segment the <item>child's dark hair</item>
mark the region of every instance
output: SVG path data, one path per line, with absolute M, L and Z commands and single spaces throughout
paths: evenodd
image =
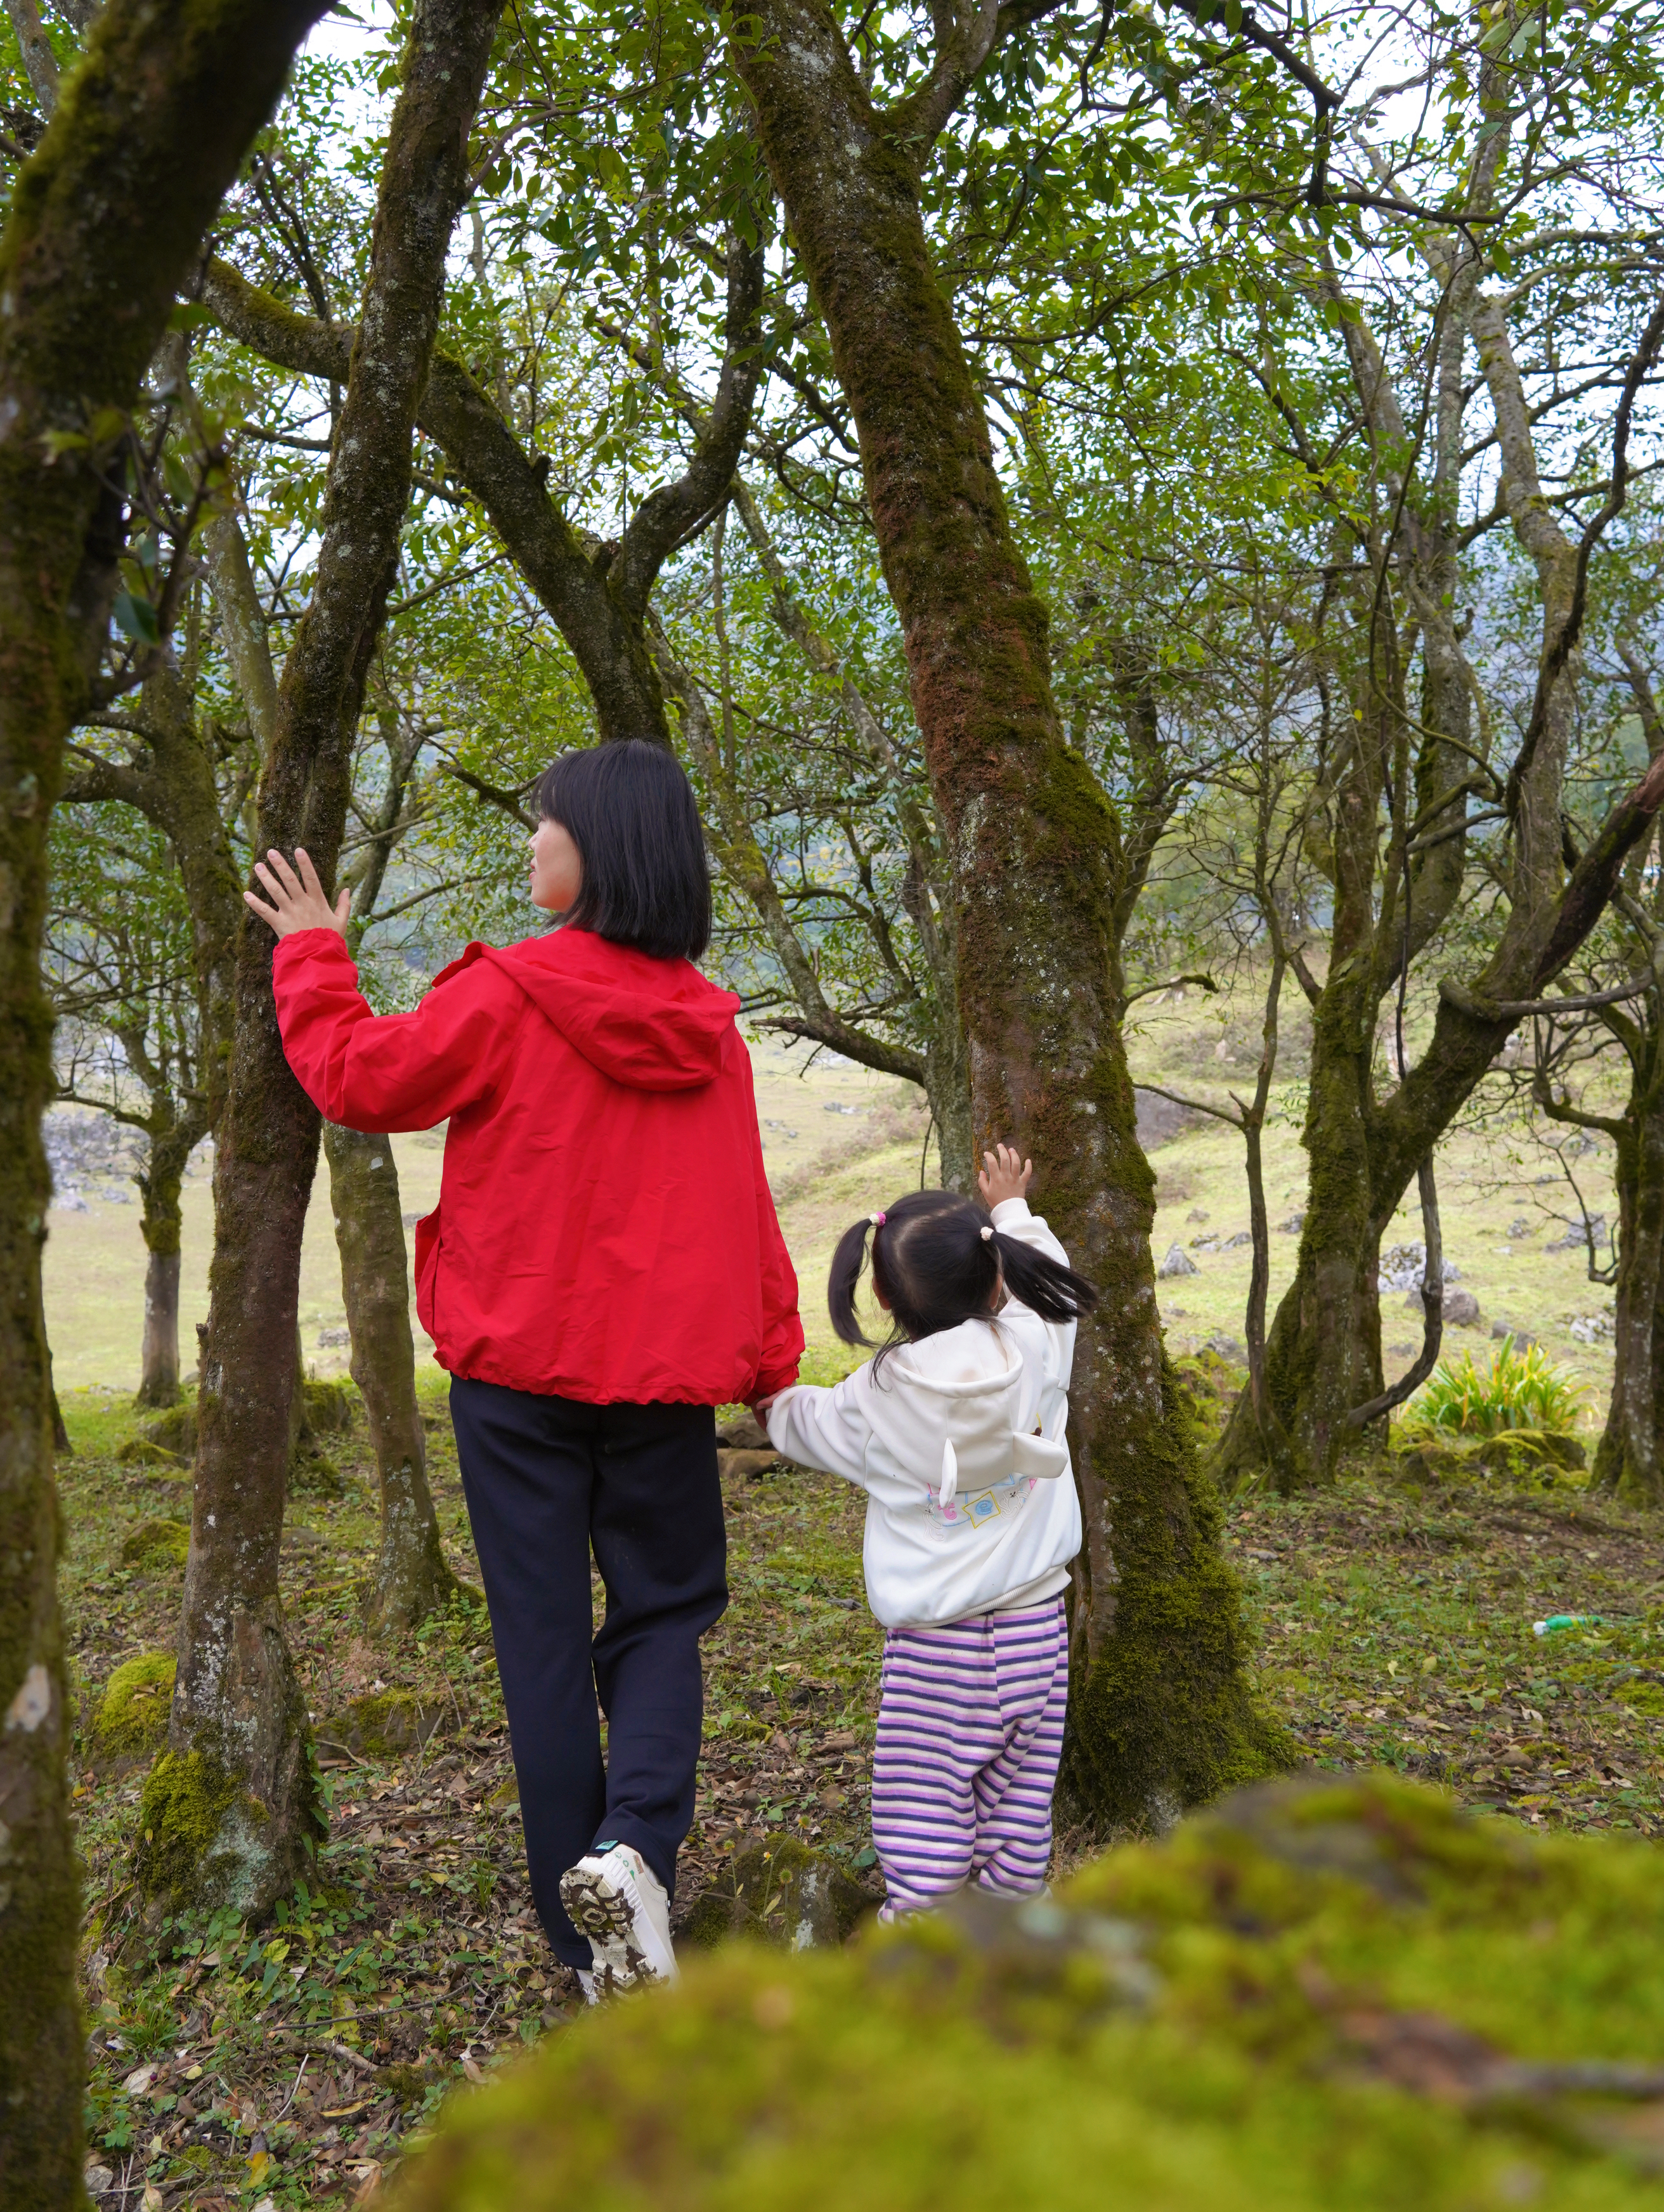
M 879 1358 L 902 1340 L 918 1340 L 974 1319 L 995 1318 L 992 1300 L 1002 1273 L 1006 1290 L 1047 1321 L 1060 1323 L 1078 1318 L 1098 1301 L 1095 1287 L 1071 1268 L 993 1229 L 987 1211 L 972 1199 L 945 1190 L 922 1190 L 903 1196 L 875 1220 L 865 1218 L 845 1231 L 834 1255 L 829 1282 L 829 1316 L 839 1339 L 852 1344 L 870 1344 L 855 1316 L 854 1297 L 866 1257 L 870 1231 L 874 1283 L 894 1315 L 894 1327 Z
M 668 749 L 646 740 L 628 738 L 564 754 L 544 772 L 536 787 L 539 811 L 567 830 L 577 848 L 582 867 L 582 889 L 565 922 L 658 957 L 701 958 L 708 946 L 711 927 L 710 878 L 696 802 L 685 773 Z

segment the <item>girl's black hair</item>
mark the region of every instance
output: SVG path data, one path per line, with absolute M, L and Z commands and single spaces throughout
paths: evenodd
M 629 738 L 564 753 L 539 778 L 536 795 L 542 817 L 559 823 L 574 840 L 582 865 L 582 890 L 564 922 L 658 957 L 701 958 L 712 930 L 710 880 L 695 798 L 684 772 L 668 749 L 643 740 Z
M 895 1326 L 878 1358 L 904 1340 L 916 1341 L 972 1319 L 993 1319 L 993 1297 L 1002 1273 L 1006 1290 L 1048 1322 L 1061 1322 L 1077 1319 L 1097 1302 L 1097 1290 L 1080 1274 L 1015 1238 L 992 1232 L 988 1211 L 972 1199 L 942 1189 L 909 1193 L 887 1209 L 881 1226 L 863 1219 L 846 1231 L 835 1252 L 829 1282 L 829 1308 L 835 1331 L 847 1344 L 870 1344 L 855 1315 L 854 1299 L 871 1231 L 873 1282 L 889 1303 Z

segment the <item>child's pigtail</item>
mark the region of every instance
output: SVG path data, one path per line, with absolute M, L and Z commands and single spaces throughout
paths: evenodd
M 993 1240 L 999 1256 L 1005 1288 L 1012 1296 L 1046 1321 L 1059 1324 L 1078 1320 L 1098 1302 L 1099 1292 L 1086 1279 L 1027 1243 L 995 1231 Z
M 855 1293 L 865 1263 L 868 1230 L 874 1225 L 871 1218 L 865 1218 L 845 1231 L 836 1248 L 830 1267 L 828 1293 L 829 1315 L 836 1336 L 847 1344 L 867 1346 L 872 1342 L 862 1331 L 855 1310 Z

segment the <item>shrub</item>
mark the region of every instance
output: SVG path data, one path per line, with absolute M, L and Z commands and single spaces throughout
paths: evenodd
M 1494 1437 L 1511 1429 L 1566 1432 L 1576 1424 L 1585 1394 L 1583 1387 L 1534 1345 L 1516 1353 L 1511 1334 L 1501 1342 L 1486 1371 L 1476 1366 L 1472 1352 L 1464 1353 L 1460 1362 L 1442 1361 L 1406 1409 L 1402 1422 L 1410 1435 L 1460 1434 L 1478 1437 Z

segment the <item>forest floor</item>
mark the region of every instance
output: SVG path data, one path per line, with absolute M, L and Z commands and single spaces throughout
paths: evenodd
M 363 1428 L 330 1440 L 339 1484 L 292 1497 L 282 1553 L 284 1613 L 316 1727 L 329 1835 L 306 1889 L 257 1933 L 221 1917 L 147 1918 L 128 1880 L 142 1777 L 88 1765 L 93 1718 L 114 1668 L 173 1648 L 190 1492 L 185 1472 L 132 1453 L 140 1425 L 112 1350 L 137 1338 L 131 1208 L 106 1203 L 120 1175 L 94 1159 L 81 1177 L 92 1205 L 52 1215 L 48 1303 L 75 1455 L 60 1467 L 67 1539 L 62 1593 L 80 1712 L 76 1798 L 86 1869 L 89 2153 L 102 2206 L 252 2212 L 367 2203 L 447 2095 L 580 2014 L 574 1984 L 545 1948 L 525 1886 L 513 1778 L 483 1612 L 465 1601 L 412 1638 L 372 1643 L 358 1612 L 377 1533 Z M 1386 1452 L 1304 1499 L 1239 1498 L 1225 1510 L 1259 1695 L 1317 1767 L 1389 1766 L 1445 1785 L 1467 1806 L 1529 1826 L 1660 1833 L 1664 1820 L 1664 1595 L 1655 1522 L 1585 1493 L 1581 1477 L 1546 1476 L 1522 1489 Z M 836 1856 L 877 1895 L 866 1797 L 881 1642 L 861 1590 L 861 1498 L 832 1480 L 780 1469 L 726 1479 L 732 1605 L 706 1643 L 708 1723 L 697 1820 L 679 1871 L 677 1923 L 738 1852 L 771 1838 L 799 1837 Z M 1585 1384 L 1584 1441 L 1591 1444 L 1610 1378 L 1609 1294 L 1564 1231 L 1583 1204 L 1612 1213 L 1606 1148 L 1546 1149 L 1503 1078 L 1440 1150 L 1446 1243 L 1482 1311 L 1446 1348 L 1488 1352 L 1492 1327 L 1526 1327 Z M 758 1099 L 783 1224 L 801 1275 L 811 1380 L 831 1380 L 851 1363 L 827 1327 L 822 1287 L 831 1245 L 849 1220 L 919 1181 L 923 1119 L 895 1089 L 844 1066 L 811 1072 L 758 1058 Z M 1197 1272 L 1160 1285 L 1168 1342 L 1193 1382 L 1205 1432 L 1236 1386 L 1248 1259 L 1240 1137 L 1145 1095 L 1140 1111 L 1157 1177 L 1157 1258 L 1179 1243 Z M 1259 1022 L 1250 976 L 1237 992 L 1144 1004 L 1133 1043 L 1137 1079 L 1217 1102 L 1250 1082 Z M 1266 1157 L 1273 1224 L 1294 1219 L 1303 1196 L 1303 1012 L 1285 1006 L 1283 1062 Z M 423 1366 L 428 1446 L 441 1529 L 464 1583 L 478 1586 L 439 1374 Z M 325 1375 L 342 1363 L 337 1282 L 313 1224 L 307 1346 Z M 417 1138 L 399 1156 L 408 1205 L 431 1205 L 440 1151 Z M 1417 1327 L 1382 1296 L 1388 1373 L 1408 1362 Z M 1297 1237 L 1273 1234 L 1273 1296 L 1291 1273 Z M 1073 1834 L 1059 1839 L 1060 1873 L 1091 1845 Z M 1594 1616 L 1540 1638 L 1534 1620 Z
M 231 1917 L 146 1920 L 128 1884 L 140 1779 L 77 1771 L 88 1920 L 84 1956 L 90 2045 L 89 2149 L 105 2207 L 340 2206 L 367 2199 L 446 2095 L 580 2014 L 573 1985 L 544 1947 L 525 1887 L 515 1794 L 488 1632 L 467 1603 L 414 1637 L 373 1645 L 357 1626 L 358 1595 L 375 1534 L 361 1429 L 335 1443 L 342 1494 L 295 1497 L 282 1553 L 284 1611 L 319 1732 L 330 1831 L 312 1883 L 267 1929 L 250 1934 Z M 1534 1826 L 1658 1833 L 1664 1819 L 1664 1595 L 1653 1522 L 1572 1488 L 1431 1487 L 1388 1455 L 1302 1501 L 1245 1500 L 1227 1511 L 1230 1553 L 1240 1567 L 1258 1692 L 1319 1767 L 1385 1765 L 1447 1784 L 1464 1803 Z M 732 1605 L 707 1642 L 708 1722 L 697 1820 L 679 1872 L 677 1920 L 737 1850 L 770 1838 L 803 1837 L 873 1886 L 866 1788 L 881 1637 L 862 1600 L 859 1496 L 832 1480 L 781 1469 L 727 1481 Z M 62 1586 L 85 1742 L 104 1681 L 122 1660 L 172 1645 L 182 1570 L 156 1532 L 186 1510 L 183 1480 L 115 1455 L 138 1425 L 124 1406 L 79 1399 L 70 1418 L 76 1453 L 60 1469 L 70 1540 Z M 403 1751 L 330 1749 L 357 1701 L 404 1694 L 429 1735 Z M 458 1573 L 477 1584 L 443 1399 L 434 1395 L 428 1437 L 440 1516 Z M 1599 1615 L 1595 1622 L 1539 1639 L 1533 1620 L 1561 1613 Z M 1059 1870 L 1081 1856 L 1086 1838 L 1064 1838 Z

